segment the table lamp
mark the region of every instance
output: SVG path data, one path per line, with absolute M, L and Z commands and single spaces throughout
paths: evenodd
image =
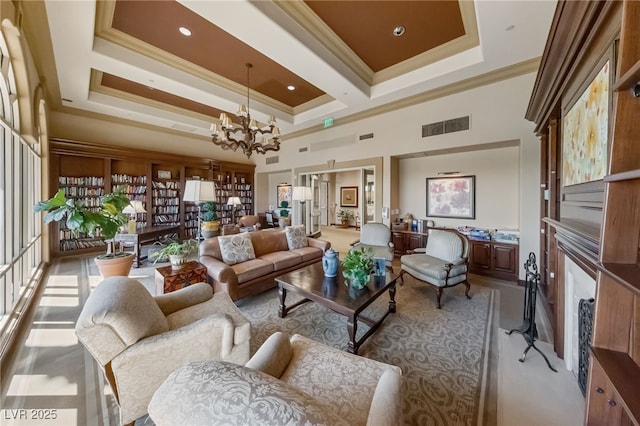
M 129 205 L 124 208 L 122 212 L 130 215 L 130 217 L 127 226 L 127 232 L 130 234 L 136 234 L 136 226 L 137 226 L 136 222 L 137 214 L 142 213 L 147 213 L 143 206 L 142 201 L 132 200 Z
M 198 241 L 202 239 L 201 230 L 201 203 L 212 201 L 217 201 L 215 183 L 211 181 L 197 180 L 186 180 L 183 201 L 193 202 L 197 204 L 198 210 L 198 228 L 197 237 Z
M 242 205 L 242 202 L 239 197 L 235 196 L 233 197 L 229 197 L 227 204 L 232 206 L 232 224 L 235 224 L 235 214 L 236 206 L 241 205 Z

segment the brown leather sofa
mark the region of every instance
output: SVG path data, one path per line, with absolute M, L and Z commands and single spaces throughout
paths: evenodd
M 261 292 L 276 286 L 275 277 L 313 263 L 321 261 L 324 251 L 330 247 L 331 243 L 307 237 L 308 246 L 289 250 L 285 229 L 269 229 L 260 231 L 246 233 L 251 240 L 255 255 L 254 259 L 231 265 L 224 262 L 217 237 L 204 240 L 199 247 L 199 262 L 207 267 L 209 283 L 213 285 L 215 292 L 226 291 L 233 301 Z

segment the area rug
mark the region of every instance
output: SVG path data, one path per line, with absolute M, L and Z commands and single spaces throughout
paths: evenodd
M 399 366 L 402 370 L 404 379 L 404 420 L 406 425 L 473 425 L 482 423 L 484 390 L 483 370 L 488 357 L 488 335 L 493 317 L 494 289 L 472 285 L 470 301 L 464 295 L 464 285 L 445 290 L 442 297 L 442 309 L 436 309 L 435 289 L 406 276 L 404 285 L 398 286 L 396 295 L 397 311 L 386 318 L 380 327 L 359 349 L 358 355 Z M 237 301 L 237 305 L 252 324 L 251 355 L 274 332 L 281 331 L 291 335 L 296 333 L 345 351 L 348 339 L 346 318 L 320 305 L 313 303 L 304 304 L 289 312 L 285 318 L 278 318 L 278 296 L 275 288 L 266 292 Z M 151 294 L 155 293 L 154 272 L 156 268 L 165 264 L 147 264 L 143 267 L 132 269 L 130 276 L 142 282 Z M 388 296 L 383 296 L 364 311 L 364 315 L 375 319 L 383 315 L 388 306 Z M 288 292 L 287 301 L 290 305 L 298 299 L 294 292 Z M 367 325 L 358 324 L 358 337 L 367 331 Z M 146 426 L 152 424 L 146 416 L 135 423 Z M 91 261 L 87 265 L 91 275 L 97 274 L 97 270 Z
M 396 293 L 397 312 L 388 316 L 380 327 L 360 348 L 359 355 L 398 366 L 402 369 L 404 380 L 404 420 L 407 425 L 475 425 L 482 406 L 483 366 L 486 355 L 486 340 L 492 316 L 493 290 L 473 287 L 471 300 L 465 299 L 462 285 L 444 292 L 442 310 L 436 309 L 434 289 L 408 277 Z M 315 303 L 304 304 L 291 311 L 285 318 L 279 318 L 277 290 L 273 290 L 239 301 L 238 306 L 252 324 L 251 354 L 269 337 L 278 330 L 292 335 L 296 333 L 346 351 L 348 337 L 345 317 Z M 365 315 L 378 319 L 387 309 L 389 297 L 383 296 L 365 311 Z M 367 331 L 367 325 L 359 325 L 358 336 Z M 287 299 L 292 304 L 296 297 L 290 292 Z

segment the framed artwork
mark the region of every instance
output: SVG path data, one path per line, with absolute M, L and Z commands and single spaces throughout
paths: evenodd
M 287 201 L 289 208 L 292 203 L 292 185 L 286 184 L 277 185 L 277 207 L 281 207 L 282 201 Z
M 608 60 L 563 118 L 562 153 L 562 180 L 563 186 L 567 186 L 589 182 L 602 179 L 605 175 L 607 170 L 607 154 L 610 70 L 610 63 Z
M 171 171 L 159 170 L 158 171 L 158 178 L 161 179 L 171 179 Z
M 352 187 L 340 187 L 340 203 L 341 207 L 358 207 L 358 189 L 357 185 Z
M 426 178 L 426 185 L 427 191 L 426 198 L 426 215 L 432 217 L 456 218 L 461 219 L 475 219 L 475 175 L 471 176 L 464 176 L 440 178 Z

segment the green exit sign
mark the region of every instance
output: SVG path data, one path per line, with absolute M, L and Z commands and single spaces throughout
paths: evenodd
M 334 122 L 334 119 L 331 117 L 327 118 L 326 117 L 323 121 L 323 125 L 325 129 L 326 128 L 333 126 Z

